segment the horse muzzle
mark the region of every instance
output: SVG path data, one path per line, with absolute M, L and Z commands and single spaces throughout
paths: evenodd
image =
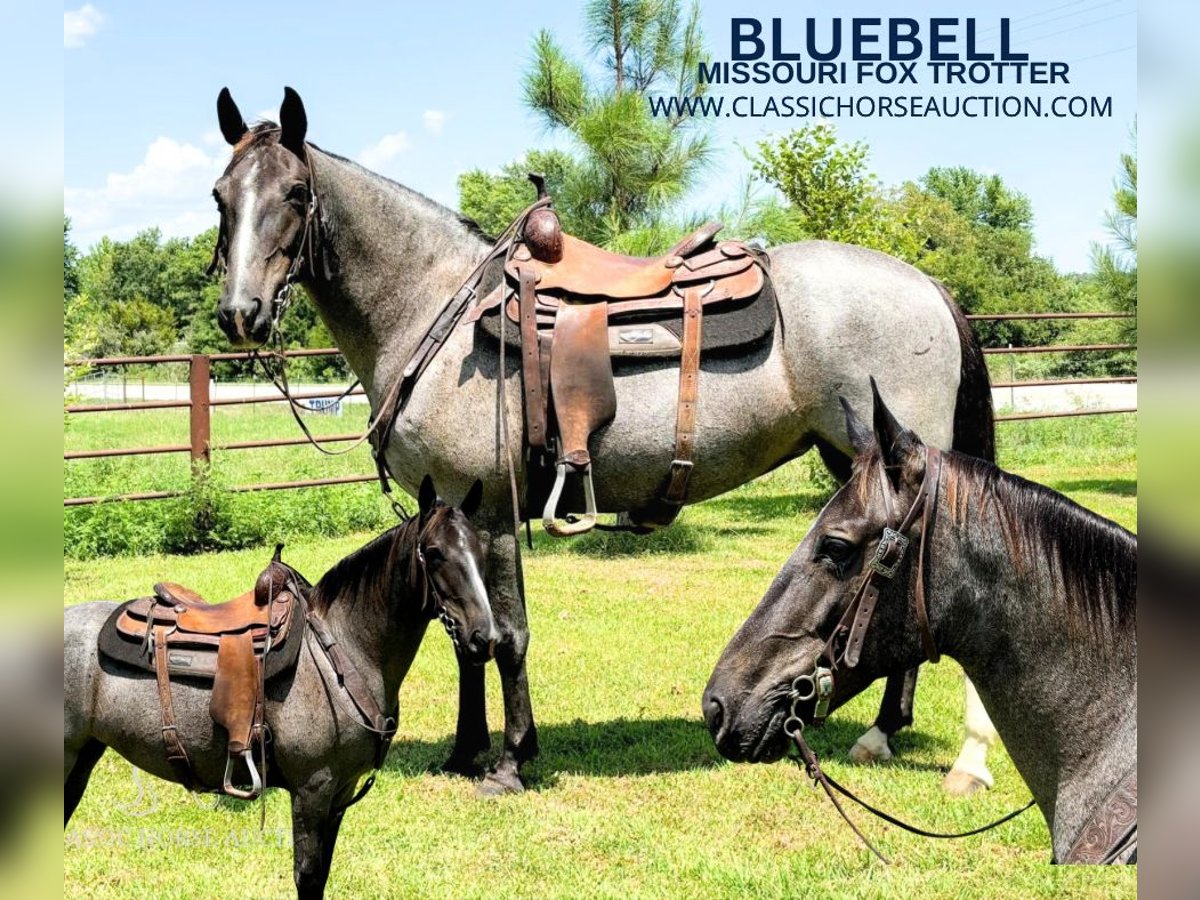
M 270 304 L 257 297 L 245 300 L 228 301 L 223 300 L 218 307 L 217 320 L 222 331 L 233 346 L 240 349 L 248 349 L 262 346 L 270 336 L 272 318 Z
M 702 702 L 702 709 L 706 723 L 718 752 L 725 758 L 735 762 L 770 762 L 781 758 L 786 753 L 787 743 L 782 726 L 788 710 L 763 703 L 733 705 L 711 686 L 705 692 Z

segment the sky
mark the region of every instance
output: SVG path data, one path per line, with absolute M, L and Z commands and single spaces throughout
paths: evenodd
M 473 168 L 495 170 L 535 147 L 571 145 L 562 135 L 549 134 L 521 102 L 521 80 L 536 32 L 544 27 L 577 58 L 585 54 L 580 6 L 569 3 L 458 4 L 265 2 L 143 3 L 96 0 L 64 8 L 64 204 L 77 244 L 87 247 L 104 235 L 126 240 L 142 228 L 157 226 L 168 236 L 196 234 L 217 222 L 210 189 L 230 155 L 217 128 L 215 101 L 220 88 L 228 85 L 247 120 L 276 116 L 284 84 L 298 89 L 307 107 L 310 140 L 455 207 L 457 175 Z M 976 17 L 981 49 L 994 49 L 1000 17 L 1012 19 L 1012 47 L 1037 59 L 1069 62 L 1071 85 L 1039 88 L 987 85 L 959 93 L 1112 96 L 1112 118 L 915 119 L 841 118 L 835 121 L 840 138 L 868 142 L 871 168 L 886 185 L 917 178 L 932 166 L 962 165 L 999 176 L 1033 200 L 1036 251 L 1052 258 L 1062 271 L 1086 271 L 1091 243 L 1108 238 L 1103 226 L 1121 153 L 1130 148 L 1137 93 L 1135 0 L 885 3 L 875 0 L 844 0 L 835 7 L 797 4 L 794 0 L 703 0 L 702 23 L 713 59 L 730 59 L 730 18 L 784 19 L 785 44 L 800 43 L 804 18 L 897 17 Z M 683 206 L 699 210 L 734 201 L 749 169 L 743 149 L 803 124 L 802 119 L 713 119 L 717 158 Z M 716 87 L 714 95 L 796 95 L 838 90 L 776 85 Z M 897 93 L 901 89 L 851 86 L 853 93 Z M 922 84 L 902 92 L 937 93 L 922 75 Z

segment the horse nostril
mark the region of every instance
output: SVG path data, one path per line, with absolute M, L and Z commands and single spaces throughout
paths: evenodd
M 719 735 L 722 729 L 724 714 L 723 706 L 719 698 L 713 694 L 707 694 L 702 705 L 705 719 L 710 731 L 714 736 Z
M 467 642 L 467 650 L 473 657 L 491 659 L 494 643 L 485 639 L 481 629 L 476 629 L 470 636 Z

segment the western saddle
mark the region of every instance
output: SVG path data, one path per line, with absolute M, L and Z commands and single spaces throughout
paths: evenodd
M 226 602 L 212 605 L 191 589 L 172 583 L 156 583 L 153 596 L 133 600 L 119 607 L 100 632 L 100 650 L 109 657 L 155 674 L 160 698 L 162 735 L 167 757 L 185 788 L 197 789 L 191 763 L 176 728 L 171 692 L 171 678 L 185 677 L 212 684 L 210 712 L 215 723 L 225 728 L 228 738 L 226 767 L 220 791 L 240 799 L 254 799 L 263 792 L 266 774 L 264 707 L 265 682 L 274 675 L 294 669 L 304 630 L 306 592 L 311 587 L 301 574 L 280 560 L 281 544 L 251 591 Z M 240 758 L 251 781 L 248 789 L 233 784 L 235 763 Z M 252 751 L 257 744 L 260 762 L 256 768 Z
M 654 501 L 645 508 L 629 512 L 639 531 L 670 524 L 685 503 L 692 466 L 704 314 L 754 302 L 769 282 L 766 255 L 742 242 L 714 240 L 722 225 L 707 223 L 659 258 L 639 258 L 614 254 L 564 233 L 541 176 L 530 174 L 539 198 L 514 224 L 501 284 L 466 314 L 465 323 L 507 318 L 519 335 L 524 401 L 525 440 L 532 459 L 552 464 L 556 474 L 542 513 L 546 530 L 554 536 L 576 535 L 595 527 L 597 514 L 588 441 L 595 431 L 614 420 L 617 405 L 611 357 L 680 357 L 680 370 L 673 461 Z M 560 517 L 558 508 L 569 471 L 582 477 L 585 513 Z

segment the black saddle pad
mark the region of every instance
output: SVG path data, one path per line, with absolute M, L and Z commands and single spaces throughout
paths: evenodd
M 106 620 L 98 636 L 98 649 L 101 655 L 124 665 L 154 674 L 155 670 L 154 658 L 143 639 L 133 639 L 117 628 L 117 621 L 134 599 L 120 605 Z M 295 667 L 307 625 L 306 620 L 307 605 L 303 597 L 296 597 L 290 627 L 280 642 L 272 646 L 266 658 L 265 678 L 270 679 Z M 168 649 L 168 669 L 171 677 L 188 677 L 211 682 L 215 665 L 216 649 L 190 648 Z
M 729 301 L 704 310 L 701 345 L 702 354 L 734 356 L 753 350 L 771 339 L 777 319 L 777 303 L 770 278 L 765 276 L 763 288 L 757 296 L 741 301 Z M 679 358 L 683 323 L 681 315 L 663 318 L 661 313 L 622 315 L 618 322 L 610 322 L 610 353 L 613 359 Z M 497 342 L 500 336 L 499 304 L 496 312 L 482 316 L 478 323 L 481 330 Z M 510 321 L 505 324 L 505 338 L 508 346 L 520 348 L 519 327 Z

